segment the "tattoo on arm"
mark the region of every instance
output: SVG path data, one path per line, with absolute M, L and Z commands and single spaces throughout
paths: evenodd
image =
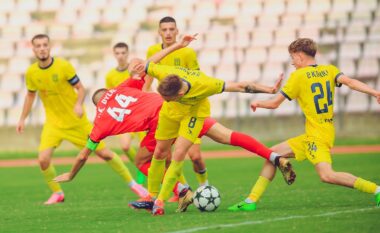
M 252 85 L 248 85 L 243 89 L 245 89 L 245 93 L 265 93 L 261 90 L 258 90 L 257 88 Z

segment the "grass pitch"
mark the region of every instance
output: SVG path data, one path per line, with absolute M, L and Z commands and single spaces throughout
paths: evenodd
M 211 184 L 218 188 L 222 197 L 222 204 L 215 213 L 201 213 L 192 205 L 185 214 L 175 213 L 176 204 L 166 204 L 166 216 L 152 217 L 147 211 L 134 211 L 126 205 L 136 197 L 121 180 L 106 164 L 86 165 L 73 182 L 64 184 L 66 203 L 52 206 L 43 206 L 42 204 L 50 194 L 37 167 L 13 168 L 0 168 L 0 232 L 145 232 L 260 232 L 343 232 L 380 232 L 380 208 L 375 208 L 373 195 L 361 193 L 355 190 L 324 184 L 320 182 L 311 164 L 307 162 L 299 163 L 293 161 L 298 176 L 294 185 L 290 186 L 286 185 L 280 176 L 273 181 L 264 195 L 255 212 L 242 212 L 234 213 L 227 211 L 227 207 L 245 198 L 259 174 L 263 161 L 259 158 L 238 158 L 234 159 L 211 159 L 206 161 Z M 370 180 L 380 183 L 380 176 L 379 172 L 380 156 L 373 154 L 334 156 L 334 168 L 339 171 L 346 171 Z M 195 177 L 192 172 L 190 161 L 186 161 L 185 172 L 189 182 L 194 188 L 196 185 Z M 68 171 L 70 166 L 57 166 L 58 173 Z

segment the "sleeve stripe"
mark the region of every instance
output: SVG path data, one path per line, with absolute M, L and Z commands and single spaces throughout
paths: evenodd
M 335 76 L 335 81 L 336 87 L 341 87 L 342 85 L 342 83 L 339 83 L 337 79 L 342 75 L 344 74 L 341 72 L 339 73 Z
M 226 82 L 223 82 L 223 86 L 221 92 L 219 93 L 223 93 L 225 90 L 225 88 Z
M 68 81 L 71 85 L 75 85 L 76 84 L 81 80 L 79 78 L 76 74 L 74 77 L 68 80 Z
M 36 92 L 36 90 L 32 90 L 28 89 L 29 92 L 34 92 L 32 93 Z
M 281 90 L 280 93 L 286 98 L 290 101 L 292 100 L 285 92 Z

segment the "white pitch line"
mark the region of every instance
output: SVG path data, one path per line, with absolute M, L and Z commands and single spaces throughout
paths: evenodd
M 310 215 L 296 215 L 285 217 L 281 217 L 268 219 L 252 221 L 247 221 L 238 223 L 224 224 L 211 226 L 194 228 L 182 230 L 169 232 L 167 233 L 188 233 L 200 231 L 205 230 L 220 228 L 230 228 L 247 225 L 257 225 L 266 223 L 284 221 L 286 220 L 299 219 L 317 217 L 331 216 L 348 213 L 359 212 L 369 211 L 379 209 L 378 207 L 373 207 L 369 208 L 365 208 L 349 210 L 342 211 L 328 212 L 322 214 Z

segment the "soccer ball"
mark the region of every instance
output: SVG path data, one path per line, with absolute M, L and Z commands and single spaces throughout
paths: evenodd
M 219 206 L 221 202 L 220 194 L 216 188 L 212 186 L 200 186 L 194 193 L 193 198 L 193 202 L 196 207 L 202 212 L 208 212 L 215 211 Z

